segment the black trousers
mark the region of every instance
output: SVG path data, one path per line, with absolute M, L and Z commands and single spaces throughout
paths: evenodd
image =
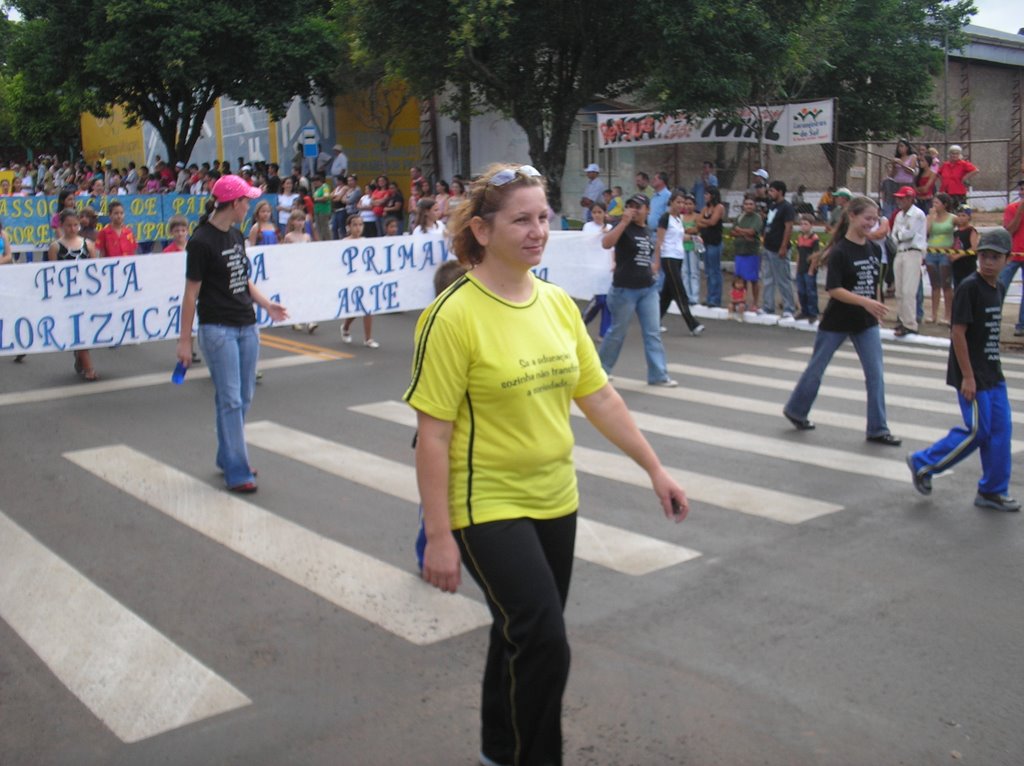
M 556 519 L 542 521 L 526 518 L 480 524 L 458 530 L 456 536 L 466 568 L 482 590 L 494 619 L 484 672 L 481 705 L 481 750 L 494 762 L 516 766 L 560 766 L 562 762 L 561 704 L 571 660 L 563 616 L 572 570 L 576 523 L 576 513 Z
M 676 301 L 688 329 L 692 332 L 699 323 L 693 316 L 690 310 L 690 303 L 682 279 L 681 272 L 683 263 L 682 259 L 672 258 L 661 258 L 661 264 L 664 274 L 664 279 L 660 295 L 660 314 L 663 318 L 672 302 Z

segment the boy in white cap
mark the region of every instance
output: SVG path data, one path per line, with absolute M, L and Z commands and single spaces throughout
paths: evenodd
M 950 468 L 978 448 L 982 465 L 982 474 L 974 504 L 978 507 L 1004 511 L 1020 511 L 1020 503 L 1008 495 L 1011 467 L 1011 412 L 999 354 L 1001 310 L 1006 288 L 997 280 L 1012 246 L 1008 230 L 999 227 L 982 232 L 978 247 L 978 271 L 964 280 L 955 291 L 952 312 L 951 344 L 947 373 L 947 383 L 956 388 L 965 427 L 954 427 L 948 435 L 928 448 L 908 455 L 907 462 L 915 489 L 924 496 L 932 492 L 932 475 Z

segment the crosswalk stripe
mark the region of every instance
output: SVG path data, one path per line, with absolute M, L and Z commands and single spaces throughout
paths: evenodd
M 901 354 L 936 357 L 944 360 L 948 358 L 948 349 L 941 349 L 928 347 L 905 343 L 883 343 L 883 350 L 886 355 L 895 352 Z M 1004 366 L 1009 364 L 1019 366 L 1024 365 L 1024 358 L 1011 354 L 1001 354 L 1001 360 Z
M 247 439 L 250 444 L 310 465 L 331 474 L 393 496 L 418 504 L 419 498 L 414 468 L 301 431 L 267 421 L 261 421 L 247 426 Z M 577 523 L 578 529 L 576 555 L 582 559 L 625 574 L 642 575 L 698 557 L 700 552 L 580 517 Z M 400 416 L 402 425 L 415 426 L 415 415 L 409 407 L 398 402 L 388 402 L 397 410 L 388 420 L 394 421 Z
M 725 382 L 751 386 L 760 389 L 769 389 L 791 392 L 796 384 L 796 378 L 784 380 L 726 370 L 704 369 L 671 362 L 668 366 L 669 371 L 682 378 L 699 378 L 721 383 Z M 960 414 L 951 391 L 947 391 L 948 401 L 944 403 L 917 397 L 912 397 L 886 392 L 886 400 L 887 406 L 904 408 L 941 415 L 955 420 Z M 863 406 L 866 395 L 863 387 L 838 386 L 823 384 L 819 390 L 819 398 L 824 397 L 858 402 Z M 1024 413 L 1011 412 L 1012 423 L 1024 424 Z
M 483 604 L 461 595 L 444 594 L 423 582 L 418 576 L 316 533 L 239 498 L 201 482 L 184 473 L 121 444 L 65 453 L 65 457 L 80 467 L 161 512 L 290 581 L 412 643 L 425 646 L 491 623 L 490 615 Z
M 6 406 L 65 399 L 78 396 L 88 396 L 119 391 L 167 384 L 171 385 L 169 367 L 167 372 L 153 373 L 115 379 L 103 379 L 87 384 L 80 382 L 71 385 L 0 394 L 0 406 Z M 319 363 L 327 360 L 306 356 L 291 356 L 260 360 L 258 368 L 262 371 Z M 209 378 L 209 370 L 204 367 L 192 367 L 187 374 L 186 384 L 190 381 Z
M 722 361 L 772 369 L 776 371 L 787 371 L 801 374 L 806 367 L 806 362 L 797 360 L 789 360 L 752 354 L 740 354 L 722 358 Z M 885 381 L 887 385 L 900 385 L 932 391 L 945 391 L 949 388 L 944 379 L 914 375 L 885 372 Z M 851 380 L 863 380 L 863 371 L 858 367 L 847 367 L 831 364 L 826 371 L 826 377 L 830 377 Z M 1012 400 L 1024 400 L 1024 393 L 1010 390 L 1007 397 Z
M 783 403 L 726 394 L 716 391 L 703 390 L 684 386 L 673 388 L 653 387 L 641 380 L 616 376 L 612 384 L 617 390 L 638 392 L 663 398 L 694 403 L 704 407 L 717 407 L 757 414 L 781 417 Z M 815 408 L 813 418 L 818 424 L 831 426 L 863 433 L 865 429 L 865 420 L 863 414 L 852 414 Z M 928 442 L 933 442 L 946 435 L 947 430 L 890 421 L 889 425 L 893 432 L 903 437 Z M 1024 450 L 1024 441 L 1015 445 L 1017 451 Z
M 6 515 L 0 511 L 0 558 L 4 563 L 4 576 L 0 580 L 0 617 L 11 626 L 69 690 L 122 741 L 130 743 L 251 704 L 251 699 L 213 672 L 48 549 Z
M 932 370 L 941 373 L 941 378 L 944 382 L 947 367 L 946 361 L 927 361 L 918 359 L 904 358 L 894 355 L 888 355 L 885 359 L 886 365 L 893 364 L 911 368 Z M 859 359 L 854 351 L 839 350 L 834 354 L 835 358 L 850 360 Z M 1008 379 L 1024 380 L 1024 371 L 1004 369 L 1004 376 Z M 806 347 L 797 347 L 789 350 L 793 352 L 811 355 L 813 347 Z
M 667 466 L 669 471 L 685 488 L 691 500 L 710 503 L 718 507 L 785 523 L 794 524 L 842 510 L 842 506 L 813 499 L 744 484 Z M 645 472 L 631 460 L 623 456 L 577 446 L 573 452 L 578 471 L 650 489 L 650 482 Z M 396 401 L 383 401 L 349 408 L 354 411 L 403 425 L 415 426 L 415 415 L 407 405 Z M 573 413 L 581 416 L 577 409 Z

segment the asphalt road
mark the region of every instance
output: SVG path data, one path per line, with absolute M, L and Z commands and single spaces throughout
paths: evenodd
M 459 598 L 441 597 L 414 579 L 415 498 L 410 496 L 412 431 L 399 401 L 408 379 L 414 315 L 378 317 L 375 349 L 342 345 L 334 322 L 310 336 L 282 328 L 265 334 L 263 376 L 249 420 L 261 491 L 248 499 L 227 498 L 215 469 L 212 387 L 197 368 L 180 388 L 169 383 L 174 347 L 169 343 L 94 352 L 100 383 L 77 383 L 69 353 L 0 360 L 0 514 L 0 765 L 62 764 L 423 765 L 476 764 L 479 681 L 486 639 L 479 593 L 467 577 Z M 901 450 L 864 442 L 863 385 L 855 359 L 838 357 L 813 414 L 818 430 L 798 434 L 779 414 L 813 340 L 811 333 L 717 321 L 693 339 L 672 316 L 665 343 L 680 389 L 654 391 L 644 384 L 640 337 L 631 335 L 614 376 L 665 464 L 679 470 L 693 499 L 691 517 L 679 527 L 664 520 L 649 490 L 589 425 L 576 417 L 583 525 L 567 616 L 574 659 L 564 714 L 566 764 L 713 765 L 1019 764 L 1024 762 L 1024 517 L 974 509 L 977 456 L 937 480 L 929 499 L 913 492 Z M 902 348 L 886 353 L 891 429 L 915 450 L 959 421 L 940 351 Z M 1024 359 L 1009 357 L 1010 396 L 1023 396 Z M 1023 495 L 1020 453 L 1012 493 Z

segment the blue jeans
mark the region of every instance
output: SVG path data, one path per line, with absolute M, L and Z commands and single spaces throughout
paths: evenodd
M 720 307 L 722 295 L 722 277 L 721 264 L 722 244 L 706 245 L 706 251 L 704 255 L 705 270 L 707 281 L 706 305 L 710 307 Z M 691 302 L 697 304 L 699 297 L 699 292 L 691 296 Z
M 999 275 L 998 280 L 1008 291 L 1013 278 L 1018 269 L 1024 268 L 1024 261 L 1009 261 Z M 1015 330 L 1024 330 L 1024 298 L 1022 298 L 1017 321 L 1015 326 Z
M 912 457 L 914 469 L 920 473 L 923 469 L 929 474 L 940 472 L 955 465 L 978 449 L 981 457 L 982 475 L 977 491 L 984 493 L 1007 494 L 1011 473 L 1011 435 L 1012 429 L 1011 412 L 1005 382 L 1000 382 L 995 388 L 978 390 L 974 402 L 969 402 L 958 392 L 958 401 L 966 427 L 955 427 L 944 437 L 930 447 L 914 453 Z
M 888 434 L 884 393 L 883 358 L 879 327 L 875 325 L 857 333 L 852 333 L 818 330 L 811 358 L 805 370 L 784 409 L 786 414 L 799 420 L 806 420 L 818 393 L 823 375 L 834 353 L 849 336 L 852 341 L 864 372 L 867 392 L 867 437 L 874 437 Z
M 819 314 L 816 276 L 806 273 L 802 274 L 797 274 L 796 279 L 798 297 L 802 313 L 810 317 L 816 318 Z
M 634 312 L 639 319 L 647 364 L 647 382 L 654 384 L 668 379 L 665 355 L 660 335 L 659 290 L 657 283 L 645 288 L 635 289 L 631 288 L 611 287 L 606 300 L 612 316 L 612 324 L 599 349 L 600 362 L 606 373 L 610 373 L 618 358 Z
M 681 276 L 683 286 L 690 304 L 695 304 L 699 303 L 700 293 L 700 257 L 694 250 L 685 250 L 682 262 Z
M 218 445 L 216 464 L 224 473 L 227 486 L 232 487 L 253 481 L 244 434 L 244 421 L 252 400 L 255 386 L 256 366 L 259 353 L 259 334 L 256 324 L 238 327 L 223 325 L 199 324 L 198 340 L 215 389 L 216 424 Z
M 795 309 L 789 258 L 779 258 L 778 252 L 763 250 L 762 254 L 763 284 L 762 288 L 763 304 L 763 310 L 767 313 L 772 314 L 776 311 L 775 291 L 777 286 L 783 305 L 783 312 L 792 314 Z

